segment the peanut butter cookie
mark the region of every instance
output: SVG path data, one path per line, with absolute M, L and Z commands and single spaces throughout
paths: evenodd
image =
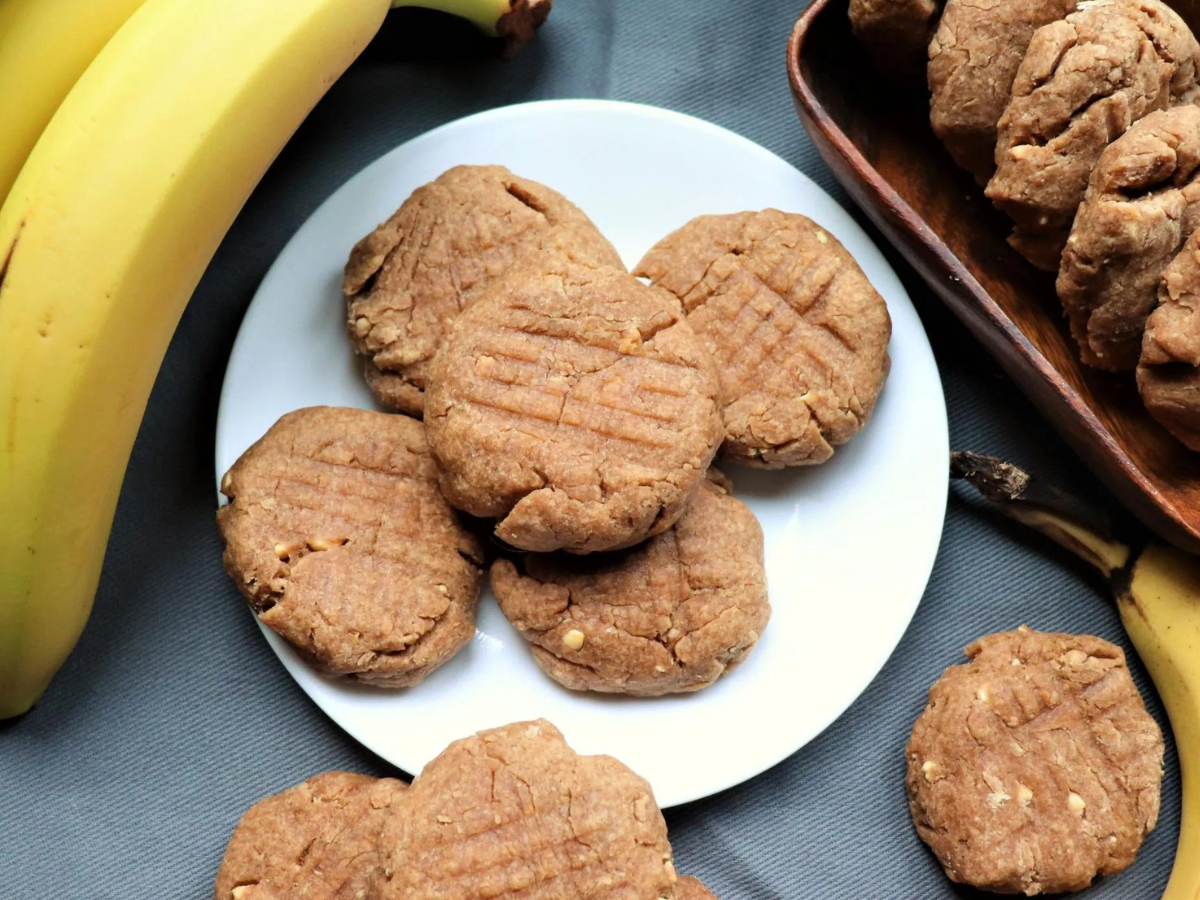
M 345 269 L 343 289 L 348 301 L 348 331 L 358 353 L 366 357 L 366 381 L 380 403 L 417 416 L 421 415 L 430 361 L 447 333 L 449 322 L 516 262 L 545 248 L 556 248 L 605 265 L 623 268 L 618 254 L 582 211 L 560 194 L 543 185 L 519 177 L 500 166 L 456 166 L 414 192 L 394 215 L 355 245 Z
M 584 557 L 532 554 L 493 563 L 490 580 L 502 611 L 532 645 L 535 659 L 548 675 L 568 688 L 649 696 L 703 689 L 743 660 L 760 636 L 770 616 L 763 559 L 763 533 L 751 510 L 731 495 L 728 481 L 713 470 L 685 512 L 672 528 L 624 552 Z
M 570 749 L 557 729 L 543 719 L 494 729 L 454 743 L 428 764 L 387 820 L 379 837 L 381 867 L 373 886 L 375 900 L 505 900 L 649 900 L 672 897 L 675 877 L 665 823 L 647 783 L 612 757 L 580 756 Z
M 972 174 L 981 185 L 986 183 L 995 170 L 996 126 L 1008 104 L 1014 79 L 1031 39 L 1037 28 L 1066 16 L 1076 8 L 1077 0 L 948 0 L 928 48 L 928 82 L 931 93 L 930 117 L 932 128 L 957 163 Z
M 866 47 L 877 67 L 893 76 L 916 79 L 924 65 L 927 46 L 936 21 L 938 6 L 937 0 L 850 0 L 848 14 L 854 35 Z
M 861 430 L 870 417 L 889 370 L 888 344 L 892 327 L 885 303 L 850 255 L 833 236 L 805 216 L 770 210 L 698 217 L 658 242 L 643 258 L 634 271 L 681 298 L 690 323 L 716 359 L 723 397 L 724 457 L 743 464 L 767 468 L 822 463 Z
M 1200 46 L 1182 19 L 1159 0 L 1094 0 L 1060 21 L 1043 26 L 1034 35 L 1014 80 L 1011 99 L 999 122 L 996 155 L 997 170 L 986 188 L 986 195 L 1016 222 L 1010 244 L 1041 269 L 1058 272 L 1061 255 L 1076 211 L 1084 196 L 1090 174 L 1105 148 L 1135 122 L 1151 112 L 1194 101 L 1198 92 L 1197 74 L 1200 69 Z
M 697 878 L 689 876 L 681 876 L 675 884 L 675 900 L 718 900 Z
M 392 688 L 417 684 L 471 640 L 483 558 L 480 543 L 461 523 L 437 490 L 437 466 L 429 452 L 421 423 L 409 417 L 354 409 L 315 407 L 286 414 L 238 460 L 222 480 L 222 491 L 230 501 L 217 513 L 226 569 L 261 621 L 283 636 L 323 670 Z
M 1143 401 L 1151 415 L 1191 450 L 1200 450 L 1200 233 L 1194 232 L 1176 257 L 1165 270 L 1158 286 L 1158 306 L 1147 320 L 1137 372 L 1138 387 Z
M 585 553 L 629 546 L 671 527 L 694 495 L 721 439 L 717 378 L 711 357 L 686 321 L 676 298 L 619 270 L 546 253 L 508 276 L 456 320 L 454 331 L 431 365 L 425 420 L 430 446 L 443 468 L 442 489 L 449 502 L 473 515 L 498 518 L 495 534 L 513 546 L 529 550 Z
M 1001 893 L 1048 894 L 1083 889 L 1099 874 L 1113 874 L 1129 866 L 1158 816 L 1163 755 L 1163 735 L 1145 708 L 1119 648 L 1097 637 L 1042 633 L 1025 629 L 983 637 L 966 648 L 970 663 L 949 668 L 930 690 L 928 705 L 915 724 L 907 750 L 907 788 L 914 824 L 952 880 Z
M 342 772 L 326 772 L 257 803 L 244 814 L 232 835 L 216 878 L 214 900 L 362 900 L 379 863 L 376 844 L 383 822 L 403 795 L 406 785 L 401 781 Z
M 1190 105 L 1152 113 L 1139 121 L 1105 150 L 1091 176 L 1085 200 L 1077 213 L 1062 261 L 1056 285 L 1085 363 L 1114 372 L 1136 368 L 1147 318 L 1156 305 L 1161 274 L 1200 220 L 1200 108 Z

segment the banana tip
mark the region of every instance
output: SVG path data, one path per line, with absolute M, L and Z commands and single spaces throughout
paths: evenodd
M 502 14 L 496 25 L 496 33 L 504 42 L 504 54 L 509 57 L 535 36 L 538 30 L 550 14 L 553 0 L 511 0 L 509 10 Z

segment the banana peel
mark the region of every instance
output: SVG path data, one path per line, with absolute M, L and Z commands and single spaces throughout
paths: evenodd
M 1183 797 L 1179 844 L 1163 900 L 1200 900 L 1200 559 L 1158 542 L 1127 542 L 1114 536 L 1106 518 L 1081 500 L 1040 481 L 1019 467 L 995 458 L 957 450 L 951 454 L 951 477 L 969 482 L 1004 515 L 1037 530 L 1090 564 L 1110 582 L 1124 628 L 1153 680 L 1168 714 L 1179 755 Z

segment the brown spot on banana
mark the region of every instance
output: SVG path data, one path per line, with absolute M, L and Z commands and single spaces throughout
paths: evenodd
M 17 230 L 0 266 L 0 290 L 2 290 L 4 282 L 21 235 L 25 223 L 23 221 L 18 225 Z

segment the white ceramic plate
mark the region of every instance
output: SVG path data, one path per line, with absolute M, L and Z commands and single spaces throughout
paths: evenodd
M 791 165 L 743 137 L 691 117 L 645 106 L 602 101 L 552 101 L 518 105 L 468 117 L 415 138 L 364 169 L 329 198 L 300 229 L 270 269 L 245 317 L 226 372 L 217 427 L 216 466 L 218 477 L 286 411 L 310 405 L 374 406 L 343 330 L 342 267 L 353 242 L 391 214 L 413 189 L 457 163 L 497 163 L 556 188 L 582 206 L 632 266 L 655 241 L 697 214 L 775 207 L 807 214 L 839 238 L 886 300 L 893 320 L 892 372 L 869 427 L 824 466 L 778 473 L 724 467 L 764 527 L 772 619 L 758 645 L 738 671 L 698 694 L 645 700 L 570 693 L 544 677 L 486 588 L 480 602 L 477 637 L 458 656 L 415 689 L 386 692 L 316 675 L 280 638 L 264 628 L 268 642 L 300 685 L 327 714 L 364 745 L 409 773 L 416 773 L 452 740 L 488 727 L 541 716 L 553 721 L 579 752 L 613 754 L 649 780 L 662 806 L 680 804 L 738 784 L 787 757 L 824 730 L 866 688 L 900 640 L 925 588 L 939 542 L 947 492 L 948 442 L 944 397 L 927 337 L 900 282 L 872 242 L 844 210 Z

